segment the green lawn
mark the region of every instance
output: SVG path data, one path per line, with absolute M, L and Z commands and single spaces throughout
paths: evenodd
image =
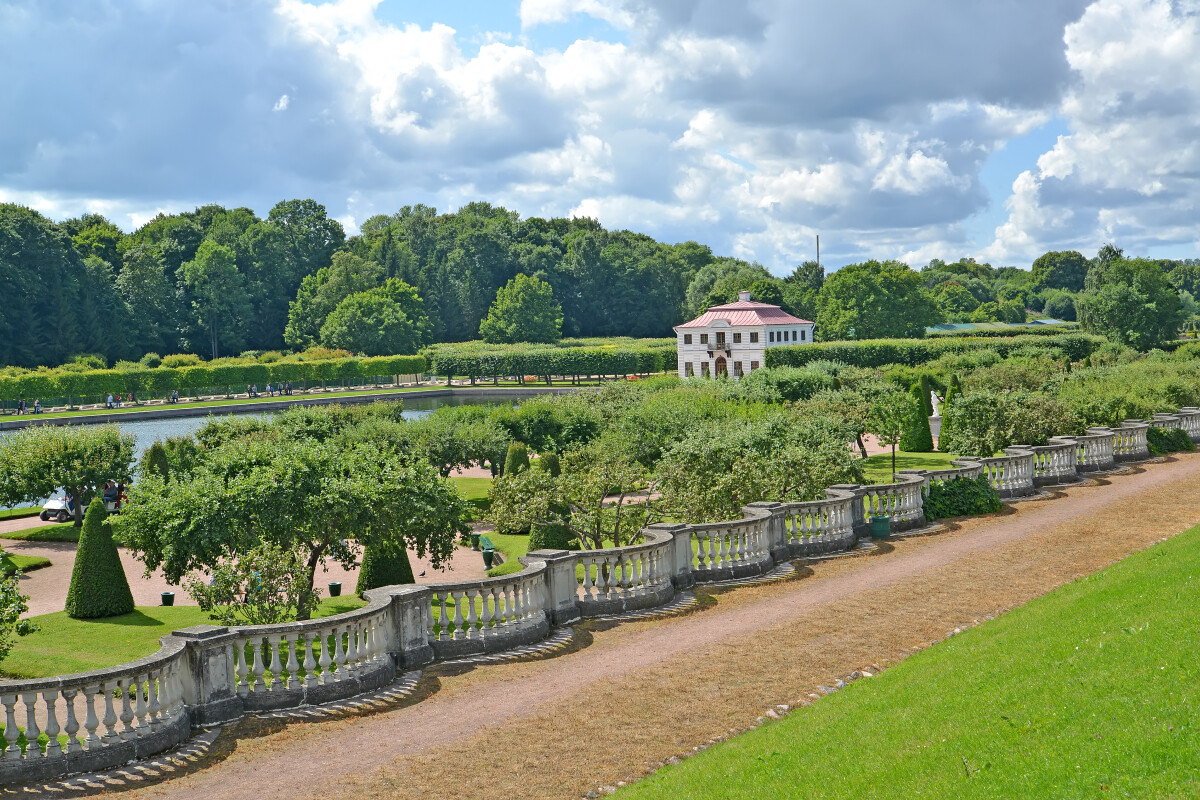
M 896 456 L 896 470 L 911 469 L 945 469 L 950 467 L 950 460 L 956 456 L 946 453 L 939 452 L 925 453 L 910 453 L 897 451 Z M 869 457 L 864 463 L 865 478 L 867 483 L 873 484 L 888 483 L 892 482 L 891 452 Z
M 76 527 L 71 523 L 47 523 L 46 525 L 14 531 L 0 533 L 0 539 L 48 542 L 78 542 L 81 529 Z
M 473 508 L 473 519 L 479 522 L 490 507 L 489 495 L 492 484 L 492 478 L 472 477 L 460 477 L 454 476 L 448 479 Z
M 0 509 L 0 520 L 29 517 L 30 516 L 37 516 L 41 510 L 40 508 L 25 507 L 20 508 Z
M 97 620 L 74 620 L 62 612 L 31 617 L 41 630 L 20 639 L 0 667 L 6 677 L 28 678 L 85 671 L 119 664 L 152 654 L 158 650 L 160 637 L 180 628 L 201 624 L 214 624 L 207 614 L 195 606 L 138 607 L 132 614 Z M 362 607 L 365 603 L 355 595 L 324 599 L 314 616 L 327 617 Z
M 0 574 L 9 575 L 19 569 L 26 573 L 35 570 L 51 566 L 51 562 L 49 558 L 38 556 L 15 555 L 5 553 L 0 559 Z
M 1176 798 L 1200 796 L 1200 667 L 1195 658 L 1195 629 L 1190 620 L 1200 600 L 1200 531 L 1200 526 L 921 653 L 873 678 L 864 679 L 781 720 L 742 735 L 618 793 L 624 798 L 760 798 L 764 797 L 877 798 Z

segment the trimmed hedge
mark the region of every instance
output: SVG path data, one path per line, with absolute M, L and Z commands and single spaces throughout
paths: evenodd
M 87 509 L 77 551 L 65 608 L 69 616 L 76 619 L 94 619 L 128 614 L 134 610 L 134 601 L 107 518 L 105 506 L 101 498 L 95 498 Z
M 1068 333 L 1054 336 L 1030 335 L 1003 337 L 945 337 L 930 339 L 884 339 L 828 342 L 803 345 L 789 345 L 767 349 L 764 358 L 766 367 L 801 366 L 817 360 L 839 361 L 852 366 L 870 368 L 893 364 L 916 366 L 948 354 L 963 353 L 984 349 L 993 350 L 1003 358 L 1019 348 L 1059 348 L 1071 361 L 1080 361 L 1107 341 L 1103 337 L 1079 333 Z
M 534 376 L 548 380 L 553 376 L 608 376 L 655 373 L 675 370 L 677 366 L 676 343 L 674 339 L 601 339 L 564 340 L 556 345 L 530 344 L 496 345 L 480 342 L 471 342 L 435 345 L 423 351 L 429 363 L 429 371 L 438 375 L 494 380 L 506 376 Z
M 309 361 L 292 360 L 267 363 L 228 361 L 179 367 L 142 368 L 127 370 L 42 370 L 19 375 L 0 376 L 0 401 L 39 398 L 64 398 L 73 403 L 84 398 L 103 398 L 110 394 L 141 394 L 145 396 L 164 396 L 174 390 L 195 395 L 206 389 L 238 389 L 254 383 L 263 391 L 267 383 L 368 380 L 378 380 L 380 376 L 423 374 L 427 368 L 423 355 L 358 358 L 350 357 Z
M 400 546 L 384 551 L 368 546 L 364 551 L 355 592 L 361 596 L 368 590 L 385 586 L 408 584 L 414 584 L 415 580 L 406 549 Z
M 579 541 L 571 531 L 565 525 L 534 525 L 530 534 L 528 545 L 530 551 L 544 549 L 580 550 L 581 546 Z
M 1177 452 L 1190 452 L 1196 449 L 1190 437 L 1182 428 L 1162 428 L 1150 427 L 1147 432 L 1147 442 L 1151 454 L 1156 455 Z
M 927 520 L 1000 512 L 1004 507 L 998 493 L 989 483 L 985 475 L 981 475 L 976 478 L 956 478 L 941 484 L 932 485 L 926 495 L 923 504 Z
M 1015 326 L 1010 328 L 989 328 L 965 330 L 939 331 L 928 331 L 925 336 L 933 338 L 973 337 L 1003 338 L 1007 337 L 1031 335 L 1036 336 L 1054 336 L 1079 330 L 1079 322 L 1065 322 L 1060 324 Z

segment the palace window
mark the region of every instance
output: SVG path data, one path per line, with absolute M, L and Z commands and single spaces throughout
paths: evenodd
M 759 343 L 759 332 L 752 332 L 748 335 L 750 335 L 750 343 Z
M 737 377 L 742 377 L 743 373 L 742 361 L 735 361 L 734 364 L 734 375 Z
M 688 345 L 692 344 L 692 334 L 684 334 L 684 344 Z
M 742 334 L 735 332 L 733 335 L 733 343 L 740 344 L 742 340 Z
M 719 347 L 723 347 L 725 344 L 725 332 L 717 332 L 716 335 L 716 343 Z
M 806 331 L 802 330 L 801 329 L 800 336 L 800 340 L 802 341 L 806 341 Z
M 709 338 L 708 339 L 708 334 L 700 334 L 700 343 L 703 344 L 708 344 Z
M 759 362 L 757 361 L 751 361 L 750 366 L 750 370 L 753 371 L 759 368 Z
M 770 330 L 769 335 L 769 342 L 773 343 L 775 340 L 775 332 Z
M 702 374 L 704 378 L 710 377 L 710 366 L 708 362 L 701 362 Z
M 693 365 L 691 362 L 685 362 L 685 377 L 693 377 L 694 374 Z

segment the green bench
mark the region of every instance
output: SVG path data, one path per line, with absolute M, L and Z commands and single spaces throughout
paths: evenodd
M 488 536 L 485 535 L 480 537 L 480 545 L 482 549 L 484 564 L 487 569 L 492 569 L 494 560 L 496 548 Z

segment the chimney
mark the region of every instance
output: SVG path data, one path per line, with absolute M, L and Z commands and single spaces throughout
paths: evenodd
M 739 301 L 743 302 L 747 302 L 751 300 L 751 296 L 749 291 L 743 290 L 744 291 L 739 291 L 738 296 Z

